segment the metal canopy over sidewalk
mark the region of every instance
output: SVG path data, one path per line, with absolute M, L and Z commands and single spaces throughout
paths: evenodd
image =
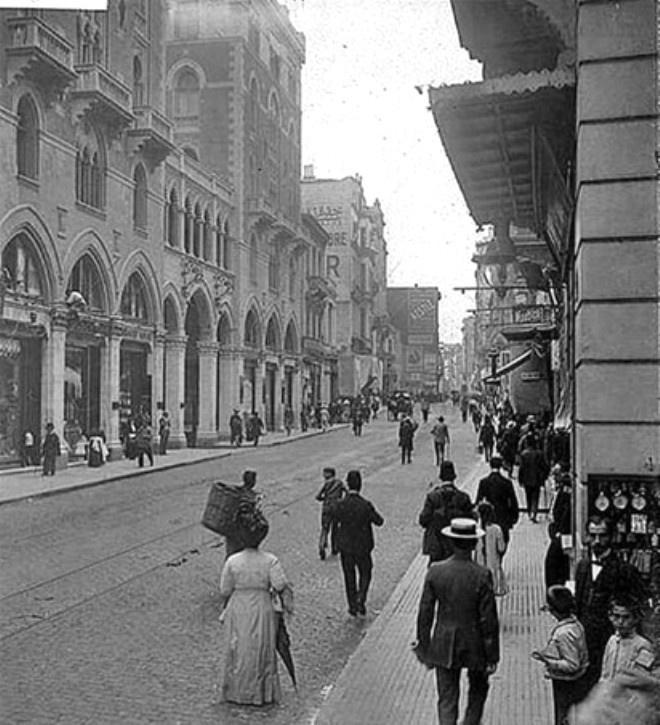
M 524 73 L 472 83 L 429 89 L 429 97 L 434 118 L 454 172 L 473 217 L 478 224 L 493 223 L 501 219 L 511 219 L 518 225 L 533 229 L 538 227 L 541 214 L 539 207 L 540 185 L 545 182 L 539 177 L 539 155 L 547 152 L 548 145 L 539 141 L 540 136 L 552 139 L 555 154 L 561 138 L 566 138 L 566 124 L 571 124 L 575 77 L 571 69 Z

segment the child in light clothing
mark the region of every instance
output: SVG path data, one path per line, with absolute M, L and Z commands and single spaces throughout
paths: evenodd
M 475 562 L 491 570 L 493 576 L 494 592 L 496 596 L 502 596 L 508 593 L 508 589 L 502 565 L 502 560 L 507 547 L 501 527 L 494 522 L 494 507 L 489 501 L 482 501 L 477 507 L 481 525 L 485 532 L 485 536 L 478 541 L 475 551 Z
M 551 679 L 552 683 L 554 706 L 554 725 L 569 725 L 568 715 L 572 705 L 582 700 L 586 694 L 586 687 L 584 683 L 584 675 L 588 666 L 588 653 L 584 628 L 575 615 L 575 601 L 569 589 L 558 584 L 548 588 L 546 595 L 546 605 L 542 608 L 558 620 L 550 635 L 549 641 L 543 649 L 532 652 L 531 656 L 545 664 L 547 677 Z
M 602 682 L 614 679 L 619 673 L 639 669 L 650 672 L 654 662 L 654 652 L 652 644 L 644 637 L 637 632 L 642 616 L 639 604 L 624 596 L 616 596 L 611 599 L 609 617 L 615 632 L 608 641 L 604 654 L 600 680 Z

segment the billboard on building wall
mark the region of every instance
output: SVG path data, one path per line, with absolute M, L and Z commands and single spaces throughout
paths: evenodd
M 412 346 L 430 346 L 437 351 L 438 341 L 438 290 L 434 287 L 416 287 L 412 288 L 387 288 L 387 300 L 388 312 L 393 323 L 399 332 L 403 343 Z
M 403 361 L 403 385 L 414 387 L 434 385 L 437 379 L 438 341 L 438 290 L 434 287 L 415 287 L 411 288 L 387 288 L 387 303 L 389 316 L 399 333 L 404 350 Z

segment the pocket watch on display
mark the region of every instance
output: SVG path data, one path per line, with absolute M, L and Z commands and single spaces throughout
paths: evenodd
M 642 511 L 646 508 L 647 502 L 645 495 L 646 494 L 646 490 L 643 483 L 636 492 L 633 497 L 631 502 L 632 508 L 638 511 Z
M 610 500 L 605 494 L 602 488 L 601 488 L 597 497 L 595 500 L 594 505 L 598 511 L 603 512 L 607 510 L 610 506 Z
M 625 486 L 620 485 L 618 489 L 614 492 L 613 504 L 616 509 L 620 510 L 624 510 L 628 506 L 629 500 Z

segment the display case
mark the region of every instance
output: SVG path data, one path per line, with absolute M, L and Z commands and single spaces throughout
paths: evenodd
M 656 607 L 660 605 L 660 476 L 646 475 L 589 475 L 588 480 L 588 493 L 589 515 L 599 515 L 614 521 L 614 546 L 620 556 L 638 569 L 649 586 Z

